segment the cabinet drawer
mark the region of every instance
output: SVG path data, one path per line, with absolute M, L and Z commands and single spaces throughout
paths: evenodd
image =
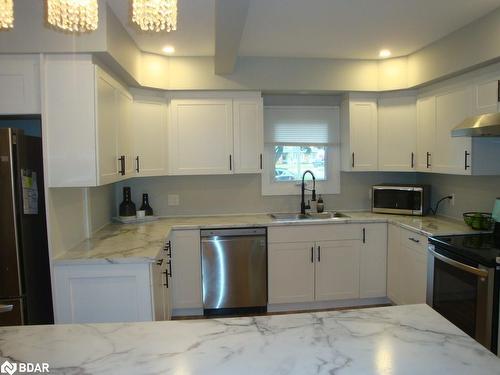
M 408 230 L 402 229 L 401 232 L 401 246 L 406 247 L 413 250 L 418 252 L 426 256 L 427 249 L 428 239 L 427 237 L 413 232 Z
M 270 227 L 268 230 L 268 243 L 274 243 L 301 242 L 341 240 L 360 240 L 362 236 L 361 233 L 361 226 L 357 224 L 313 224 L 309 225 L 304 225 L 276 227 Z

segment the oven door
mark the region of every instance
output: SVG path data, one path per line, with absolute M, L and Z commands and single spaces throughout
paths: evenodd
M 493 325 L 492 320 L 494 292 L 494 269 L 490 269 L 480 266 L 469 265 L 454 259 L 449 253 L 430 244 L 428 248 L 428 261 L 427 304 L 480 343 L 492 351 L 497 350 L 493 346 Z

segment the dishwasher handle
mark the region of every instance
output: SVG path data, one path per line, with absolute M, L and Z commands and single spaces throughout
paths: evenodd
M 266 228 L 262 228 L 253 228 L 219 229 L 209 229 L 201 230 L 200 233 L 201 238 L 208 238 L 217 236 L 218 237 L 226 237 L 249 236 L 266 236 L 267 232 Z

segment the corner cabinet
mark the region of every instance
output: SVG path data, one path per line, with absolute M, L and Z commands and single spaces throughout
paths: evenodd
M 168 142 L 169 146 L 170 174 L 177 175 L 190 175 L 248 173 L 260 173 L 262 168 L 263 128 L 262 99 L 210 99 L 203 98 L 199 99 L 172 99 L 170 105 L 170 118 Z
M 44 74 L 43 80 L 44 100 L 43 105 L 47 144 L 49 187 L 75 187 L 98 186 L 118 181 L 131 176 L 133 169 L 132 134 L 131 114 L 132 98 L 124 86 L 92 62 L 89 57 L 57 55 L 45 58 L 43 70 Z
M 376 171 L 378 168 L 378 148 L 377 101 L 376 96 L 365 96 L 350 94 L 342 100 L 341 107 L 341 137 L 342 171 Z

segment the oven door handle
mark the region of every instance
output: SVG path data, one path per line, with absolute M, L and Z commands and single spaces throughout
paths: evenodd
M 460 269 L 464 271 L 475 275 L 482 278 L 487 279 L 488 277 L 488 271 L 467 265 L 449 258 L 442 255 L 438 253 L 431 247 L 429 247 L 429 252 L 436 258 L 450 265 Z

